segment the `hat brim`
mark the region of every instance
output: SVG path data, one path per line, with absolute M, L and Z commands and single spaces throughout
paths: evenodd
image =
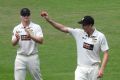
M 81 21 L 78 21 L 78 24 L 83 24 L 83 23 L 82 19 Z

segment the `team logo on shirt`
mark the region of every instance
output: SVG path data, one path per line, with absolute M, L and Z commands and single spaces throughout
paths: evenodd
M 26 35 L 21 35 L 21 40 L 31 40 L 31 38 Z
M 95 44 L 97 40 L 96 36 L 91 36 L 93 44 L 94 42 Z
M 93 50 L 94 46 L 93 44 L 89 44 L 85 42 L 83 44 L 83 48 L 90 50 Z
M 84 38 L 83 36 L 82 39 L 86 40 L 85 36 Z

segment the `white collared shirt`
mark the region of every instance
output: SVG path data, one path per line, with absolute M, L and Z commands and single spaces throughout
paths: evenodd
M 83 29 L 78 29 L 68 28 L 69 33 L 71 33 L 75 39 L 76 40 L 77 50 L 77 64 L 80 65 L 91 65 L 97 63 L 101 63 L 100 57 L 99 53 L 100 55 L 100 51 L 104 51 L 103 52 L 109 49 L 106 38 L 105 38 L 104 34 L 100 32 L 95 29 L 95 30 L 91 36 L 89 38 L 86 32 L 85 33 Z
M 24 55 L 29 55 L 34 54 L 38 52 L 37 45 L 37 43 L 31 39 L 27 37 L 25 30 L 22 23 L 14 27 L 13 32 L 13 34 L 12 39 L 16 38 L 15 35 L 16 32 L 18 32 L 20 36 L 20 39 L 18 43 L 19 47 L 17 50 L 17 54 Z M 41 27 L 39 25 L 32 22 L 30 22 L 29 27 L 33 35 L 41 37 L 43 37 L 43 35 Z

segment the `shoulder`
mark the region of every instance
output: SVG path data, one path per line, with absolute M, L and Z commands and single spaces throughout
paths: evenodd
M 21 24 L 19 24 L 15 26 L 14 29 L 15 30 L 20 28 Z
M 105 34 L 99 31 L 96 31 L 97 35 L 98 36 L 100 40 L 106 39 L 105 35 L 103 35 Z
M 84 32 L 84 30 L 79 28 L 68 28 L 68 32 L 74 36 L 76 36 L 80 34 L 83 34 Z
M 41 26 L 38 24 L 31 22 L 30 24 L 30 28 L 31 27 L 35 29 L 41 29 Z
M 35 27 L 40 27 L 40 25 L 33 22 L 32 22 L 29 24 Z
M 102 37 L 103 36 L 105 36 L 104 33 L 101 32 L 97 30 L 98 35 Z

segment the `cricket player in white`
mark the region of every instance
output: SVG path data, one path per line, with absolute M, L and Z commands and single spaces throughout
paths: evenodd
M 77 47 L 77 67 L 75 71 L 75 80 L 98 80 L 103 76 L 104 70 L 108 60 L 108 45 L 105 37 L 104 34 L 96 30 L 94 26 L 93 28 L 94 23 L 94 19 L 90 16 L 86 16 L 78 23 L 81 24 L 83 29 L 75 29 L 68 27 L 65 26 L 52 20 L 48 17 L 48 13 L 44 11 L 42 13 L 41 11 L 41 16 L 45 18 L 46 20 L 47 21 L 54 27 L 59 30 L 66 33 L 69 33 L 75 38 Z M 103 56 L 102 63 L 100 57 L 100 56 L 100 52 L 101 50 L 104 54 Z
M 23 10 L 22 8 L 20 12 L 21 18 L 21 23 L 15 27 L 13 31 L 12 42 L 13 46 L 17 45 L 18 43 L 19 47 L 17 50 L 17 55 L 15 61 L 15 65 L 14 72 L 15 80 L 25 80 L 26 74 L 26 70 L 30 70 L 29 71 L 33 79 L 34 80 L 42 80 L 40 72 L 39 61 L 38 51 L 37 47 L 37 43 L 42 44 L 43 42 L 43 35 L 42 30 L 40 26 L 30 21 L 30 10 L 27 8 L 23 8 Z

